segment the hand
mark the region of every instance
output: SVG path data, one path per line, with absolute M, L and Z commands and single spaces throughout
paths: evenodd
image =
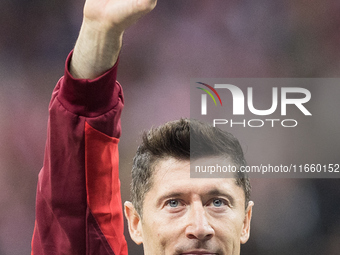
M 118 33 L 123 31 L 134 23 L 141 17 L 149 12 L 156 6 L 157 0 L 86 0 L 84 8 L 84 21 L 94 26 L 98 29 L 114 29 Z
M 157 0 L 86 0 L 84 8 L 84 16 L 82 25 L 78 39 L 76 44 L 71 62 L 70 69 L 71 74 L 76 78 L 91 79 L 98 77 L 113 66 L 117 60 L 121 47 L 124 30 L 137 21 L 141 17 L 152 10 L 156 6 Z

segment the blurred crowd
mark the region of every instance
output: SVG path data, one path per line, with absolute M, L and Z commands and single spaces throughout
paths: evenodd
M 121 54 L 118 78 L 124 89 L 126 106 L 122 118 L 123 133 L 120 144 L 120 162 L 123 200 L 128 200 L 131 163 L 142 130 L 181 117 L 189 117 L 190 111 L 189 92 L 190 78 L 244 77 L 253 78 L 281 77 L 306 78 L 340 77 L 340 2 L 336 0 L 292 0 L 280 1 L 222 0 L 206 1 L 159 0 L 157 8 L 125 33 L 124 44 Z M 64 61 L 73 47 L 81 24 L 84 0 L 57 0 L 53 1 L 35 0 L 0 0 L 0 255 L 15 255 L 30 254 L 30 243 L 34 225 L 35 192 L 38 173 L 42 165 L 50 95 L 59 77 L 63 75 Z M 243 246 L 241 254 L 266 255 L 322 254 L 327 255 L 340 254 L 340 181 L 336 179 L 270 179 L 262 180 L 254 179 L 253 184 L 253 199 L 255 203 L 250 242 Z M 335 121 L 332 127 L 322 130 L 310 128 L 312 133 L 325 132 L 335 142 L 339 142 L 339 122 Z M 327 154 L 327 160 L 339 160 L 339 151 L 328 151 L 311 140 L 310 145 L 315 147 L 316 153 Z M 142 248 L 135 245 L 129 240 L 130 254 L 142 255 Z M 284 144 L 285 138 L 281 136 L 280 141 Z

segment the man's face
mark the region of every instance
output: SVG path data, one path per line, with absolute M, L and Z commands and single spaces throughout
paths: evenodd
M 160 162 L 156 165 L 153 180 L 153 185 L 146 195 L 143 205 L 143 215 L 141 220 L 131 204 L 125 204 L 125 209 L 129 224 L 129 228 L 132 239 L 137 243 L 143 243 L 145 255 L 213 254 L 224 255 L 234 255 L 240 253 L 240 244 L 247 242 L 249 235 L 252 201 L 245 211 L 245 197 L 243 189 L 235 184 L 235 178 L 217 178 L 213 179 L 203 178 L 190 178 L 190 161 L 179 161 L 171 158 Z

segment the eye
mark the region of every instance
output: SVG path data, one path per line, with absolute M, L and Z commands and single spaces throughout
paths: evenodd
M 167 205 L 174 208 L 179 206 L 179 201 L 174 199 L 167 201 Z
M 185 211 L 186 205 L 185 201 L 175 198 L 171 198 L 173 199 L 167 199 L 169 200 L 165 201 L 163 208 L 164 208 L 165 212 L 169 213 L 174 216 L 177 215 L 178 215 L 182 214 L 180 213 Z
M 224 208 L 226 206 L 230 206 L 230 204 L 228 200 L 220 198 L 214 198 L 210 200 L 210 201 L 207 205 L 212 207 L 215 208 Z
M 218 207 L 220 207 L 225 204 L 223 200 L 222 202 L 222 199 L 214 199 L 212 202 L 213 206 Z

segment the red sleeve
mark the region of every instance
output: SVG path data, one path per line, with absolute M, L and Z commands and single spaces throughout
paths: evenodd
M 60 79 L 53 93 L 49 108 L 48 133 L 43 167 L 39 174 L 36 203 L 36 219 L 32 242 L 32 255 L 52 255 L 56 254 L 85 255 L 127 255 L 127 246 L 123 233 L 124 229 L 118 166 L 118 143 L 121 131 L 120 116 L 123 106 L 123 99 L 122 88 L 116 80 L 117 64 L 102 76 L 94 80 L 74 79 L 68 71 L 68 67 L 72 52 L 67 59 L 64 77 Z

